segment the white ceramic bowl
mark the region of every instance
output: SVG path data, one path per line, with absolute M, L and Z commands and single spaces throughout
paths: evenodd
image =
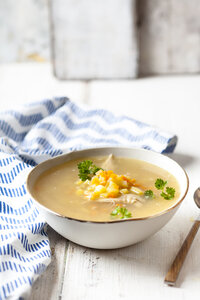
M 188 176 L 182 167 L 173 160 L 166 156 L 148 150 L 132 148 L 114 147 L 98 147 L 100 148 L 89 149 L 71 152 L 48 160 L 36 166 L 30 173 L 27 179 L 27 189 L 41 213 L 43 214 L 46 221 L 53 229 L 66 238 L 78 244 L 92 248 L 105 249 L 111 249 L 123 247 L 139 242 L 151 236 L 163 227 L 172 217 L 180 206 L 187 193 L 189 185 Z M 108 155 L 112 152 L 115 156 L 139 159 L 153 164 L 165 169 L 176 177 L 180 186 L 180 197 L 174 205 L 161 213 L 148 217 L 133 219 L 133 218 L 107 222 L 103 222 L 83 221 L 63 216 L 47 208 L 39 203 L 34 197 L 32 193 L 34 184 L 38 177 L 45 171 L 52 167 L 63 163 L 70 160 L 85 157 L 100 155 Z

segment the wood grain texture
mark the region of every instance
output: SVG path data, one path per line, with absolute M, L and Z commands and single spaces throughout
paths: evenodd
M 134 78 L 137 74 L 137 68 L 138 64 L 137 59 L 138 55 L 137 42 L 137 35 L 135 23 L 136 19 L 135 0 L 103 0 L 99 1 L 89 0 L 51 0 L 50 11 L 51 9 L 51 18 L 53 41 L 52 39 L 54 71 L 56 76 L 60 79 L 84 79 L 105 78 L 109 79 L 118 78 Z
M 138 0 L 140 19 L 140 40 L 139 44 L 140 54 L 140 74 L 144 75 L 155 74 L 188 73 L 196 73 L 200 71 L 200 2 L 197 0 L 186 0 L 182 1 L 172 0 Z
M 0 0 L 0 63 L 12 62 L 33 61 L 43 62 L 50 59 L 50 48 L 49 46 L 50 38 L 48 22 L 48 8 L 47 4 L 48 0 L 17 0 L 19 1 L 11 0 Z
M 165 283 L 172 286 L 176 284 L 176 281 L 183 264 L 190 248 L 193 241 L 195 237 L 200 226 L 200 221 L 198 220 L 196 220 L 193 225 L 184 242 L 174 260 L 165 278 Z
M 48 237 L 49 237 L 52 254 L 52 260 L 46 271 L 37 279 L 32 288 L 31 293 L 29 300 L 40 300 L 38 299 L 47 300 L 59 300 L 62 289 L 63 281 L 63 276 L 65 268 L 65 261 L 68 241 L 64 238 L 58 234 L 50 227 L 48 229 Z
M 180 247 L 184 233 L 190 225 L 187 218 L 185 223 L 183 220 L 186 215 L 182 210 L 170 223 L 158 233 L 150 238 L 138 244 L 121 249 L 111 250 L 96 250 L 83 247 L 70 242 L 67 254 L 65 273 L 63 283 L 62 300 L 80 300 L 84 299 L 91 300 L 107 300 L 122 299 L 131 300 L 135 297 L 140 300 L 147 299 L 159 300 L 161 297 L 165 300 L 169 299 L 176 299 L 177 295 L 181 299 L 186 299 L 191 296 L 194 290 L 196 290 L 199 283 L 194 281 L 190 281 L 190 288 L 184 291 L 184 298 L 182 298 L 182 291 L 174 290 L 162 285 L 164 274 L 167 267 L 169 258 L 174 256 L 176 249 Z M 187 261 L 186 268 L 183 273 L 185 277 L 189 270 L 193 269 L 193 264 L 198 261 L 198 256 L 195 261 L 191 260 Z

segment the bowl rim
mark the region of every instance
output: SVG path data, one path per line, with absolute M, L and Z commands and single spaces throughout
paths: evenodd
M 189 178 L 184 168 L 178 163 L 170 157 L 166 156 L 162 153 L 146 149 L 128 146 L 121 146 L 115 145 L 113 146 L 106 146 L 90 147 L 83 149 L 70 151 L 54 157 L 52 157 L 40 163 L 33 168 L 29 173 L 26 180 L 26 188 L 31 198 L 36 204 L 38 206 L 42 208 L 48 212 L 58 217 L 67 219 L 71 221 L 79 222 L 83 223 L 102 224 L 109 224 L 125 222 L 132 221 L 142 221 L 159 217 L 160 216 L 165 214 L 179 206 L 185 198 L 187 194 L 189 187 Z M 98 149 L 101 150 L 108 149 L 110 148 L 121 149 L 138 150 L 142 152 L 151 152 L 159 156 L 163 156 L 172 161 L 180 168 L 181 168 L 184 174 L 185 174 L 187 185 L 184 194 L 178 202 L 177 202 L 172 206 L 156 214 L 144 217 L 136 218 L 120 219 L 116 220 L 104 221 L 93 221 L 74 218 L 63 215 L 54 211 L 40 203 L 37 199 L 35 199 L 30 191 L 29 186 L 29 184 L 30 178 L 35 169 L 49 161 L 57 159 L 63 156 L 66 156 L 72 153 L 83 152 L 90 150 L 94 150 Z

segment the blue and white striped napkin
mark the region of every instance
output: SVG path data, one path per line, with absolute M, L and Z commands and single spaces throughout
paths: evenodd
M 177 142 L 177 137 L 125 116 L 117 116 L 108 111 L 101 109 L 90 109 L 71 102 L 68 98 L 62 97 L 30 104 L 19 108 L 19 110 L 11 110 L 0 114 L 0 299 L 18 299 L 26 296 L 33 282 L 45 269 L 51 260 L 51 254 L 49 242 L 46 232 L 46 225 L 27 193 L 25 185 L 26 178 L 32 167 L 45 159 L 76 149 L 105 145 L 129 145 L 153 150 L 162 153 L 168 153 L 173 151 Z

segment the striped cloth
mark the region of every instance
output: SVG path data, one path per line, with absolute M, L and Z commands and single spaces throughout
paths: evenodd
M 11 110 L 0 114 L 0 300 L 8 298 L 13 299 L 26 298 L 34 281 L 45 269 L 51 260 L 51 254 L 49 242 L 46 231 L 46 225 L 26 191 L 25 182 L 27 175 L 33 166 L 46 159 L 72 150 L 103 145 L 124 145 L 135 146 L 163 153 L 172 152 L 177 144 L 177 137 L 125 116 L 117 116 L 108 111 L 101 109 L 90 109 L 71 102 L 68 98 L 62 97 L 31 104 L 21 107 L 17 110 Z

